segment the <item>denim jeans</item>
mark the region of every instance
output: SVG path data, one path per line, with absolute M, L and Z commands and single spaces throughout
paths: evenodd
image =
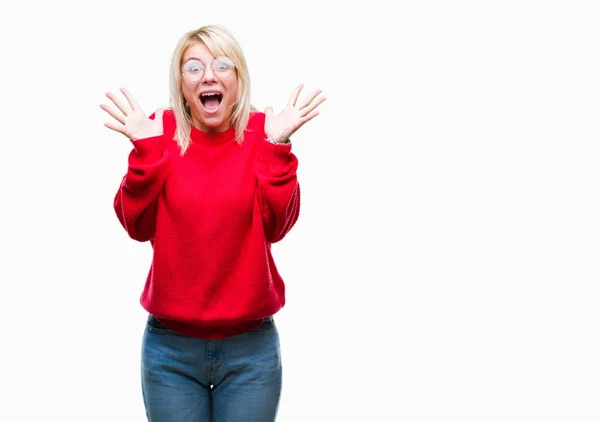
M 282 370 L 278 330 L 272 317 L 266 318 L 262 325 L 246 333 L 219 340 L 208 340 L 193 338 L 176 333 L 149 315 L 143 338 L 141 368 L 143 398 L 148 422 L 270 422 L 276 419 L 279 404 L 282 382 Z

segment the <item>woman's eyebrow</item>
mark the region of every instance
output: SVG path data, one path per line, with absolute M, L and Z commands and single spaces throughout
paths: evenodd
M 189 61 L 191 60 L 195 60 L 199 61 L 204 64 L 205 64 L 202 60 L 196 57 L 188 57 L 188 58 L 184 60 L 184 63 Z M 216 59 L 211 60 L 213 61 Z

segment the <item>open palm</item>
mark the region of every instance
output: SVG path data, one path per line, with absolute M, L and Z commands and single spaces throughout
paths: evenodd
M 119 123 L 109 122 L 105 123 L 106 127 L 123 134 L 133 141 L 149 137 L 158 136 L 163 135 L 163 109 L 158 109 L 153 120 L 148 117 L 143 111 L 135 99 L 127 89 L 121 87 L 121 91 L 129 103 L 129 107 L 124 104 L 121 100 L 111 93 L 105 94 L 121 112 L 116 111 L 113 107 L 102 104 L 99 106 Z
M 298 104 L 297 103 L 299 95 L 304 85 L 300 84 L 294 90 L 285 108 L 279 114 L 274 114 L 272 107 L 265 108 L 265 123 L 264 130 L 267 137 L 270 141 L 281 143 L 286 141 L 295 132 L 307 122 L 316 117 L 319 113 L 315 108 L 325 100 L 325 97 L 316 97 L 322 92 L 318 89 L 308 96 L 305 100 Z

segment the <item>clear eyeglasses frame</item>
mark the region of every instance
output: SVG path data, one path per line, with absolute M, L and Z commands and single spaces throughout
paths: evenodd
M 190 59 L 183 65 L 183 69 L 181 72 L 182 76 L 189 82 L 196 82 L 203 78 L 204 76 L 207 65 L 196 59 Z M 217 78 L 222 79 L 227 78 L 234 73 L 235 66 L 231 60 L 225 56 L 221 56 L 209 63 L 213 73 Z

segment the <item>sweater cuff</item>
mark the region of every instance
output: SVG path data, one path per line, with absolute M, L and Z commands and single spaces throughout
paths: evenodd
M 134 149 L 134 153 L 137 159 L 145 161 L 151 161 L 160 159 L 162 156 L 162 149 L 161 145 L 162 135 L 151 137 L 138 139 L 132 142 Z
M 274 158 L 279 158 L 288 157 L 291 152 L 292 146 L 291 142 L 281 143 L 274 143 L 266 139 L 263 143 L 262 150 L 262 154 L 265 159 Z

